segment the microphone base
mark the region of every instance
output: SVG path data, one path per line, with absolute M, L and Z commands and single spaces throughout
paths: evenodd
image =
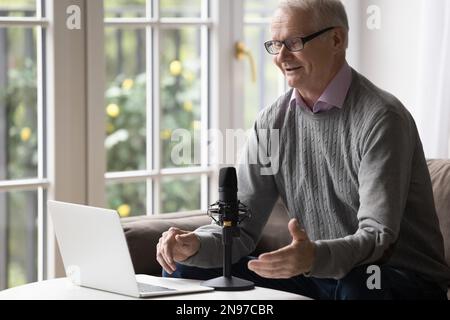
M 201 285 L 204 286 L 211 287 L 218 291 L 242 291 L 254 289 L 254 283 L 240 278 L 234 277 L 226 277 L 222 276 L 202 282 Z

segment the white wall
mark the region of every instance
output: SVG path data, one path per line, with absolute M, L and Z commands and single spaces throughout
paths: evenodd
M 354 30 L 350 36 L 349 57 L 349 63 L 356 69 L 370 80 L 383 89 L 390 92 L 400 99 L 413 114 L 418 102 L 418 85 L 420 50 L 420 25 L 422 0 L 347 0 L 343 1 L 347 8 L 350 22 L 350 28 Z M 367 12 L 368 6 L 375 5 L 380 8 L 381 20 L 380 29 L 370 30 L 367 25 L 367 21 L 370 16 Z
M 348 53 L 348 61 L 357 70 L 381 88 L 395 95 L 412 114 L 417 124 L 427 158 L 446 158 L 450 156 L 450 98 L 447 87 L 450 82 L 450 37 L 449 33 L 450 17 L 450 0 L 342 0 L 347 9 L 350 25 L 350 41 Z M 380 17 L 379 29 L 369 28 L 368 21 L 373 16 L 373 12 L 367 12 L 370 6 L 379 7 Z
M 360 40 L 361 22 L 364 18 L 361 14 L 361 2 L 357 0 L 341 0 L 344 5 L 346 9 L 349 21 L 350 28 L 349 35 L 349 46 L 347 52 L 347 60 L 352 67 L 358 70 L 360 62 Z

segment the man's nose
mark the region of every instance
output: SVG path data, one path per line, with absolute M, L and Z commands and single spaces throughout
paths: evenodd
M 283 61 L 287 59 L 291 54 L 291 52 L 287 49 L 285 45 L 283 44 L 281 48 L 279 53 L 278 54 L 278 59 L 281 61 Z

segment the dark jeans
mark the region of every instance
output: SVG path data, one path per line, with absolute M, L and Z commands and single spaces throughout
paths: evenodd
M 380 300 L 403 299 L 426 299 L 447 300 L 446 292 L 438 286 L 432 283 L 427 282 L 415 274 L 404 270 L 400 271 L 388 266 L 380 266 L 381 276 L 381 289 L 375 289 L 369 290 L 367 284 L 367 280 L 374 273 L 367 273 L 367 266 L 361 266 L 354 269 L 346 276 L 340 280 L 328 279 L 322 279 L 300 275 L 289 279 L 269 279 L 261 277 L 247 268 L 247 263 L 254 257 L 245 257 L 232 266 L 232 275 L 244 279 L 254 282 L 256 286 L 270 288 L 285 291 L 302 295 L 315 299 L 324 300 Z M 181 264 L 177 264 L 177 269 L 171 276 L 163 271 L 163 277 L 171 277 L 204 280 L 214 278 L 222 275 L 222 268 L 216 268 L 208 269 L 186 266 Z

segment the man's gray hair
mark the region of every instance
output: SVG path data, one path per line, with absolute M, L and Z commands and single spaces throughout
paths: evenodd
M 344 27 L 348 32 L 349 27 L 348 19 L 345 8 L 340 0 L 280 0 L 278 8 L 283 9 L 299 9 L 307 12 L 311 14 L 313 25 L 318 29 L 329 27 Z

